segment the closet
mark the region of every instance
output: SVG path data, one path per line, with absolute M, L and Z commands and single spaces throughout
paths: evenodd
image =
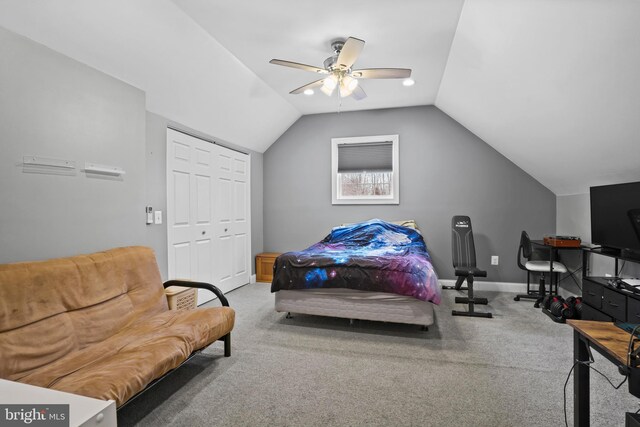
M 185 279 L 212 283 L 226 293 L 249 282 L 251 257 L 250 238 L 250 159 L 248 155 L 172 129 L 167 129 L 167 229 L 168 241 L 168 279 Z M 198 290 L 198 305 L 213 299 L 213 294 L 204 290 Z

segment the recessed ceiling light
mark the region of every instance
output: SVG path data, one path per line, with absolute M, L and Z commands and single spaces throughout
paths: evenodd
M 414 80 L 410 78 L 407 78 L 403 80 L 402 84 L 407 87 L 412 86 L 416 83 L 415 82 Z
M 303 93 L 308 96 L 312 95 L 314 94 L 314 90 L 312 89 L 305 89 Z

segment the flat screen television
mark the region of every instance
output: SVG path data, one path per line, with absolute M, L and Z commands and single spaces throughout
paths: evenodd
M 640 255 L 640 182 L 592 187 L 590 188 L 591 222 L 592 243 L 600 245 L 604 248 L 623 251 L 626 255 L 636 257 Z

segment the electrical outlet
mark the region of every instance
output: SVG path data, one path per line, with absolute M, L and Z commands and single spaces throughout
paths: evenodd
M 162 211 L 158 210 L 154 212 L 155 216 L 155 224 L 162 224 Z
M 491 265 L 499 265 L 499 256 L 495 255 L 496 256 L 491 256 Z

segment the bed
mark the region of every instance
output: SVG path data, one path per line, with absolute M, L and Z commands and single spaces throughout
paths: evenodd
M 302 251 L 285 253 L 276 258 L 271 291 L 275 293 L 275 310 L 279 312 L 297 313 L 345 318 L 414 324 L 426 327 L 434 323 L 433 306 L 441 303 L 440 287 L 422 236 L 413 221 L 394 223 L 374 219 L 364 222 L 336 227 L 321 241 Z

